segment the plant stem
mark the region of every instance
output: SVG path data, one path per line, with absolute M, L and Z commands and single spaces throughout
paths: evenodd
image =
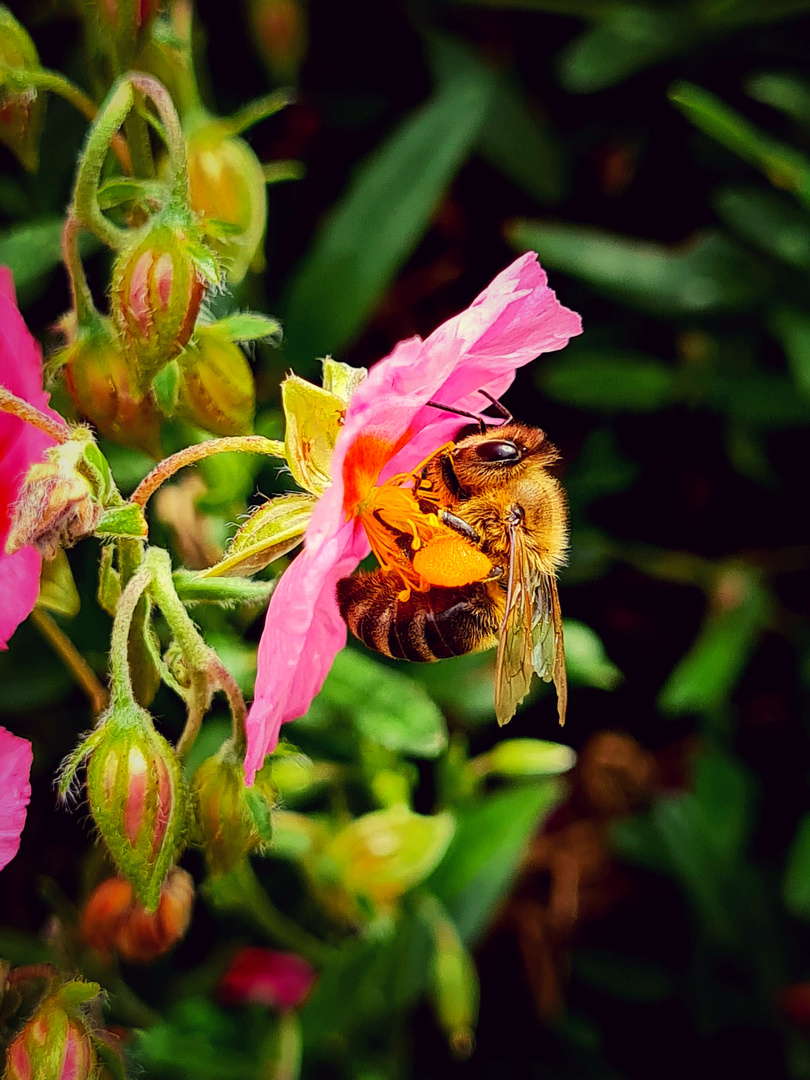
M 0 385 L 0 410 L 15 415 L 26 422 L 36 427 L 61 444 L 70 441 L 70 431 L 67 425 L 62 421 L 58 421 Z
M 62 253 L 70 284 L 77 321 L 79 326 L 97 316 L 97 312 L 84 271 L 78 249 L 78 236 L 81 226 L 72 214 L 68 212 L 62 234 Z
M 117 228 L 104 217 L 98 204 L 97 192 L 103 166 L 111 141 L 132 108 L 134 97 L 133 88 L 127 79 L 121 79 L 113 87 L 102 106 L 90 131 L 79 163 L 74 190 L 72 212 L 82 225 L 92 231 L 106 244 L 114 250 L 118 250 L 128 241 L 129 230 Z
M 150 585 L 152 578 L 152 569 L 146 559 L 141 567 L 133 574 L 120 596 L 113 625 L 110 650 L 112 681 L 112 691 L 114 702 L 128 704 L 135 700 L 134 691 L 128 661 L 128 646 L 130 629 L 135 612 L 143 593 Z
M 282 88 L 251 102 L 221 122 L 223 126 L 229 135 L 235 136 L 240 134 L 258 122 L 273 115 L 290 104 L 295 100 L 295 92 L 290 88 Z
M 189 186 L 187 156 L 185 138 L 176 109 L 169 94 L 159 81 L 148 75 L 131 73 L 129 78 L 135 91 L 151 99 L 157 110 L 165 133 L 172 173 L 172 198 L 185 208 L 188 204 Z
M 90 701 L 91 709 L 94 716 L 99 715 L 107 706 L 109 699 L 108 692 L 87 662 L 70 639 L 58 625 L 53 618 L 40 608 L 35 608 L 31 615 L 31 620 L 63 662 L 80 688 Z
M 165 481 L 182 468 L 219 453 L 232 452 L 258 453 L 280 458 L 285 457 L 284 444 L 277 440 L 267 439 L 261 435 L 229 437 L 207 440 L 184 449 L 164 460 L 143 479 L 129 500 L 143 509 L 154 493 Z

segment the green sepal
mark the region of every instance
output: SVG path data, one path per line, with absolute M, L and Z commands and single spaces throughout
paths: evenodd
M 177 360 L 172 360 L 159 370 L 152 383 L 152 388 L 155 394 L 158 406 L 165 416 L 170 417 L 174 415 L 177 404 L 180 379 L 180 368 Z
M 293 494 L 276 497 L 258 508 L 236 533 L 224 558 L 214 566 L 200 572 L 199 578 L 248 576 L 262 569 L 278 558 L 292 550 L 300 542 L 317 500 L 313 496 L 304 494 Z
M 302 488 L 316 495 L 322 494 L 331 482 L 331 459 L 336 441 L 344 420 L 346 404 L 340 397 L 291 373 L 281 384 L 282 399 L 286 422 L 285 443 L 285 455 L 293 477 Z
M 40 579 L 40 589 L 36 607 L 69 618 L 75 617 L 80 609 L 80 598 L 65 551 L 59 548 L 54 559 L 43 561 Z
M 115 614 L 122 590 L 120 573 L 114 564 L 115 548 L 111 545 L 103 545 L 101 551 L 97 599 L 100 607 L 111 616 Z
M 76 1007 L 94 999 L 101 993 L 101 986 L 97 983 L 74 980 L 61 986 L 57 995 L 63 1005 L 67 1007 Z
M 148 535 L 148 526 L 141 507 L 132 503 L 127 503 L 121 506 L 110 508 L 104 511 L 94 532 L 95 535 L 103 537 L 123 537 L 135 539 L 146 539 Z
M 99 187 L 97 197 L 100 208 L 106 210 L 131 202 L 142 204 L 159 203 L 165 198 L 166 190 L 165 184 L 158 181 L 119 176 L 106 181 Z
M 264 340 L 275 346 L 280 344 L 282 336 L 282 327 L 277 319 L 256 313 L 248 312 L 237 312 L 209 325 L 211 329 L 217 329 L 224 333 L 228 339 L 235 342 L 244 341 Z
M 177 594 L 184 604 L 213 603 L 225 607 L 231 607 L 244 604 L 263 604 L 267 602 L 275 586 L 275 582 L 255 582 L 243 577 L 202 577 L 199 573 L 182 570 L 174 573 L 173 580 Z
M 323 367 L 322 384 L 323 389 L 348 404 L 354 392 L 367 376 L 367 368 L 357 368 L 326 356 L 322 362 Z

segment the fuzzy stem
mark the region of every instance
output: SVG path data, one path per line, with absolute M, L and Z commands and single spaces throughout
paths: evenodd
M 98 205 L 97 192 L 105 157 L 112 140 L 132 107 L 134 98 L 133 89 L 128 80 L 122 79 L 115 84 L 101 108 L 90 131 L 79 163 L 74 191 L 72 212 L 81 224 L 92 231 L 106 244 L 114 250 L 119 250 L 127 241 L 130 231 L 117 228 L 104 217 Z
M 113 704 L 129 704 L 135 700 L 134 692 L 128 659 L 129 634 L 134 615 L 142 595 L 152 581 L 152 569 L 146 559 L 144 564 L 135 572 L 124 589 L 119 599 L 113 624 L 110 649 Z
M 137 97 L 136 95 L 135 106 L 124 122 L 124 128 L 131 151 L 133 162 L 133 168 L 136 175 L 149 179 L 155 177 L 155 168 L 151 145 L 147 120 L 137 110 Z
M 88 96 L 76 85 L 60 73 L 45 69 L 11 68 L 0 66 L 0 82 L 3 88 L 12 92 L 33 88 L 56 94 L 61 97 L 74 107 L 92 124 L 98 115 L 98 108 Z M 132 163 L 127 143 L 120 134 L 116 134 L 111 141 L 111 147 L 118 158 L 123 169 L 129 174 L 132 170 Z
M 172 175 L 171 187 L 173 199 L 186 208 L 188 204 L 189 188 L 187 156 L 185 138 L 178 115 L 170 95 L 163 85 L 151 76 L 138 73 L 130 73 L 129 78 L 134 89 L 152 100 L 162 123 L 169 152 L 169 158 Z
M 70 431 L 67 425 L 54 419 L 37 408 L 0 385 L 0 410 L 14 415 L 36 427 L 61 444 L 70 440 Z
M 63 259 L 68 275 L 77 321 L 79 326 L 97 317 L 98 313 L 85 275 L 78 249 L 78 235 L 81 227 L 77 219 L 70 212 L 65 221 L 62 236 L 62 247 Z
M 164 482 L 182 468 L 219 453 L 232 452 L 258 453 L 280 458 L 285 457 L 284 444 L 277 440 L 267 439 L 261 435 L 229 437 L 207 440 L 186 448 L 167 458 L 158 465 L 143 479 L 129 500 L 143 509 L 151 496 Z
M 284 88 L 275 91 L 251 102 L 240 109 L 229 117 L 221 121 L 223 129 L 231 136 L 239 135 L 250 127 L 280 111 L 295 100 L 295 92 L 290 88 Z
M 95 673 L 70 639 L 52 618 L 43 609 L 35 608 L 29 617 L 63 662 L 80 688 L 90 701 L 91 710 L 94 716 L 99 715 L 106 708 L 109 698 L 108 692 L 102 684 Z

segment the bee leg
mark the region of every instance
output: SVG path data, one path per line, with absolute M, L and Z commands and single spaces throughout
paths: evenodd
M 442 523 L 453 529 L 465 538 L 476 544 L 480 544 L 481 537 L 478 533 L 470 524 L 451 512 L 443 509 L 439 516 Z

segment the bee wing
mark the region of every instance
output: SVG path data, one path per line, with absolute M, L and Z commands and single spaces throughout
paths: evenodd
M 560 725 L 564 724 L 567 705 L 567 686 L 562 619 L 556 580 L 552 575 L 543 574 L 536 583 L 533 595 L 532 640 L 533 668 L 544 681 L 553 681 L 557 694 L 558 714 Z
M 533 624 L 534 616 L 533 590 L 528 578 L 528 565 L 522 535 L 513 524 L 510 529 L 510 552 L 505 610 L 500 630 L 496 660 L 495 691 L 495 707 L 497 722 L 502 726 L 509 721 L 528 692 L 535 667 L 534 660 Z

